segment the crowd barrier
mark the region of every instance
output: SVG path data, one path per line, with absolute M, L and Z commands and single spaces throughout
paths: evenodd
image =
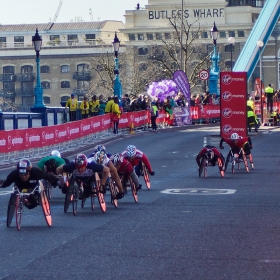
M 50 126 L 32 128 L 8 130 L 9 131 L 0 131 L 0 165 L 7 160 L 12 160 L 24 157 L 39 157 L 53 149 L 66 150 L 79 146 L 84 145 L 89 142 L 96 142 L 98 138 L 101 138 L 109 135 L 109 130 L 112 130 L 113 124 L 108 113 L 104 115 L 92 117 L 83 120 Z M 150 111 L 139 111 L 137 112 L 128 112 L 122 114 L 119 123 L 119 130 L 143 129 L 147 128 L 150 122 Z M 199 122 L 210 119 L 219 118 L 220 111 L 218 106 L 210 106 L 192 107 L 190 109 L 192 122 Z M 160 110 L 157 120 L 157 124 L 163 128 L 170 125 L 176 125 L 163 110 Z M 185 117 L 180 114 L 180 118 Z

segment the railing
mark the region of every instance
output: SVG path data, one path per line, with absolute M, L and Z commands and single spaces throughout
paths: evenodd
M 22 82 L 33 82 L 35 79 L 35 74 L 33 73 L 24 73 L 22 74 L 17 74 L 16 76 L 16 80 Z
M 14 74 L 10 74 L 4 73 L 6 74 L 0 74 L 0 82 L 12 82 L 16 81 L 16 75 Z
M 74 72 L 73 75 L 73 79 L 82 80 L 90 80 L 92 78 L 92 74 L 91 71 L 84 71 L 82 72 Z
M 89 89 L 90 88 L 79 88 L 77 87 L 73 89 L 73 93 L 77 95 L 86 95 L 88 93 Z
M 5 98 L 14 98 L 15 96 L 15 92 L 13 91 L 11 91 L 0 89 L 0 97 Z
M 16 96 L 27 97 L 33 97 L 34 95 L 34 91 L 33 87 L 32 89 L 26 89 L 20 88 L 22 89 L 17 89 L 16 92 Z

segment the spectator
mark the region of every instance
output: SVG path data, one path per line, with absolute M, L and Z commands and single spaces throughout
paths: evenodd
M 84 119 L 88 118 L 89 114 L 89 104 L 87 96 L 86 98 L 85 96 L 83 102 L 81 102 L 80 107 L 81 111 L 82 119 Z
M 131 104 L 130 106 L 130 110 L 133 111 L 138 111 L 142 108 L 139 106 L 138 99 L 134 99 Z
M 118 120 L 119 118 L 120 120 L 121 111 L 119 105 L 119 100 L 117 96 L 115 96 L 113 100 L 112 111 L 113 114 L 117 114 L 118 116 Z M 118 121 L 114 121 L 114 134 L 118 134 L 118 128 L 119 120 Z
M 192 95 L 190 101 L 190 106 L 195 106 L 196 104 L 196 95 Z
M 195 99 L 195 106 L 198 106 L 202 104 L 202 99 L 200 95 L 197 95 Z
M 213 93 L 211 100 L 212 98 L 212 104 L 214 105 L 218 105 L 219 103 L 219 101 L 218 101 L 216 93 Z
M 153 131 L 157 131 L 156 119 L 158 116 L 158 107 L 157 107 L 155 102 L 153 102 L 152 101 L 150 110 L 151 114 L 151 121 L 152 129 Z
M 128 94 L 125 94 L 125 98 L 126 98 L 128 104 L 130 105 L 131 101 Z
M 90 116 L 97 116 L 98 114 L 99 104 L 100 106 L 100 101 L 98 100 L 97 99 L 96 95 L 94 95 L 93 94 L 92 99 L 89 103 L 90 111 Z
M 99 100 L 99 107 L 98 114 L 100 115 L 104 115 L 105 111 L 106 104 L 105 104 L 104 100 Z
M 66 104 L 65 108 L 69 107 L 69 118 L 70 122 L 72 121 L 76 121 L 76 113 L 78 106 L 78 102 L 76 98 L 75 99 L 75 95 L 73 92 L 71 95 L 71 98 L 69 98 Z
M 210 92 L 208 91 L 206 91 L 206 94 L 205 92 L 203 96 L 202 103 L 204 105 L 208 105 L 210 100 Z
M 148 96 L 145 96 L 142 101 L 141 104 L 141 106 L 140 106 L 142 110 L 147 110 L 149 106 L 148 105 Z
M 180 91 L 178 94 L 178 98 L 177 98 L 176 102 L 179 107 L 185 107 L 186 105 L 184 97 L 183 99 L 183 95 Z
M 105 114 L 108 113 L 112 112 L 112 106 L 114 103 L 114 101 L 113 97 L 108 97 L 108 99 L 105 109 Z

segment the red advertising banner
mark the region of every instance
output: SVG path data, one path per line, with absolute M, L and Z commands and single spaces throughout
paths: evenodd
M 246 108 L 247 94 L 247 72 L 220 72 L 220 87 L 221 116 L 220 125 L 221 137 L 225 138 L 229 138 L 231 134 L 235 132 L 239 134 L 240 136 L 245 137 L 247 136 L 247 112 Z

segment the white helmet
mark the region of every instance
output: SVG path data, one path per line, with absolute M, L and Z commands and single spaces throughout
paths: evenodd
M 113 154 L 110 158 L 110 159 L 114 165 L 118 165 L 116 164 L 123 162 L 123 157 L 118 153 Z
M 231 139 L 234 140 L 238 140 L 239 139 L 239 135 L 236 133 L 232 133 L 231 135 Z
M 54 150 L 49 154 L 52 156 L 61 157 L 61 155 L 59 151 L 58 150 Z
M 136 147 L 133 145 L 128 145 L 126 149 L 126 156 L 130 158 L 135 156 L 136 154 Z
M 210 160 L 214 158 L 214 153 L 211 149 L 207 149 L 205 153 L 205 155 L 206 159 Z
M 107 158 L 107 156 L 105 150 L 99 150 L 101 151 L 96 152 L 94 156 L 94 161 L 98 164 L 106 164 Z

